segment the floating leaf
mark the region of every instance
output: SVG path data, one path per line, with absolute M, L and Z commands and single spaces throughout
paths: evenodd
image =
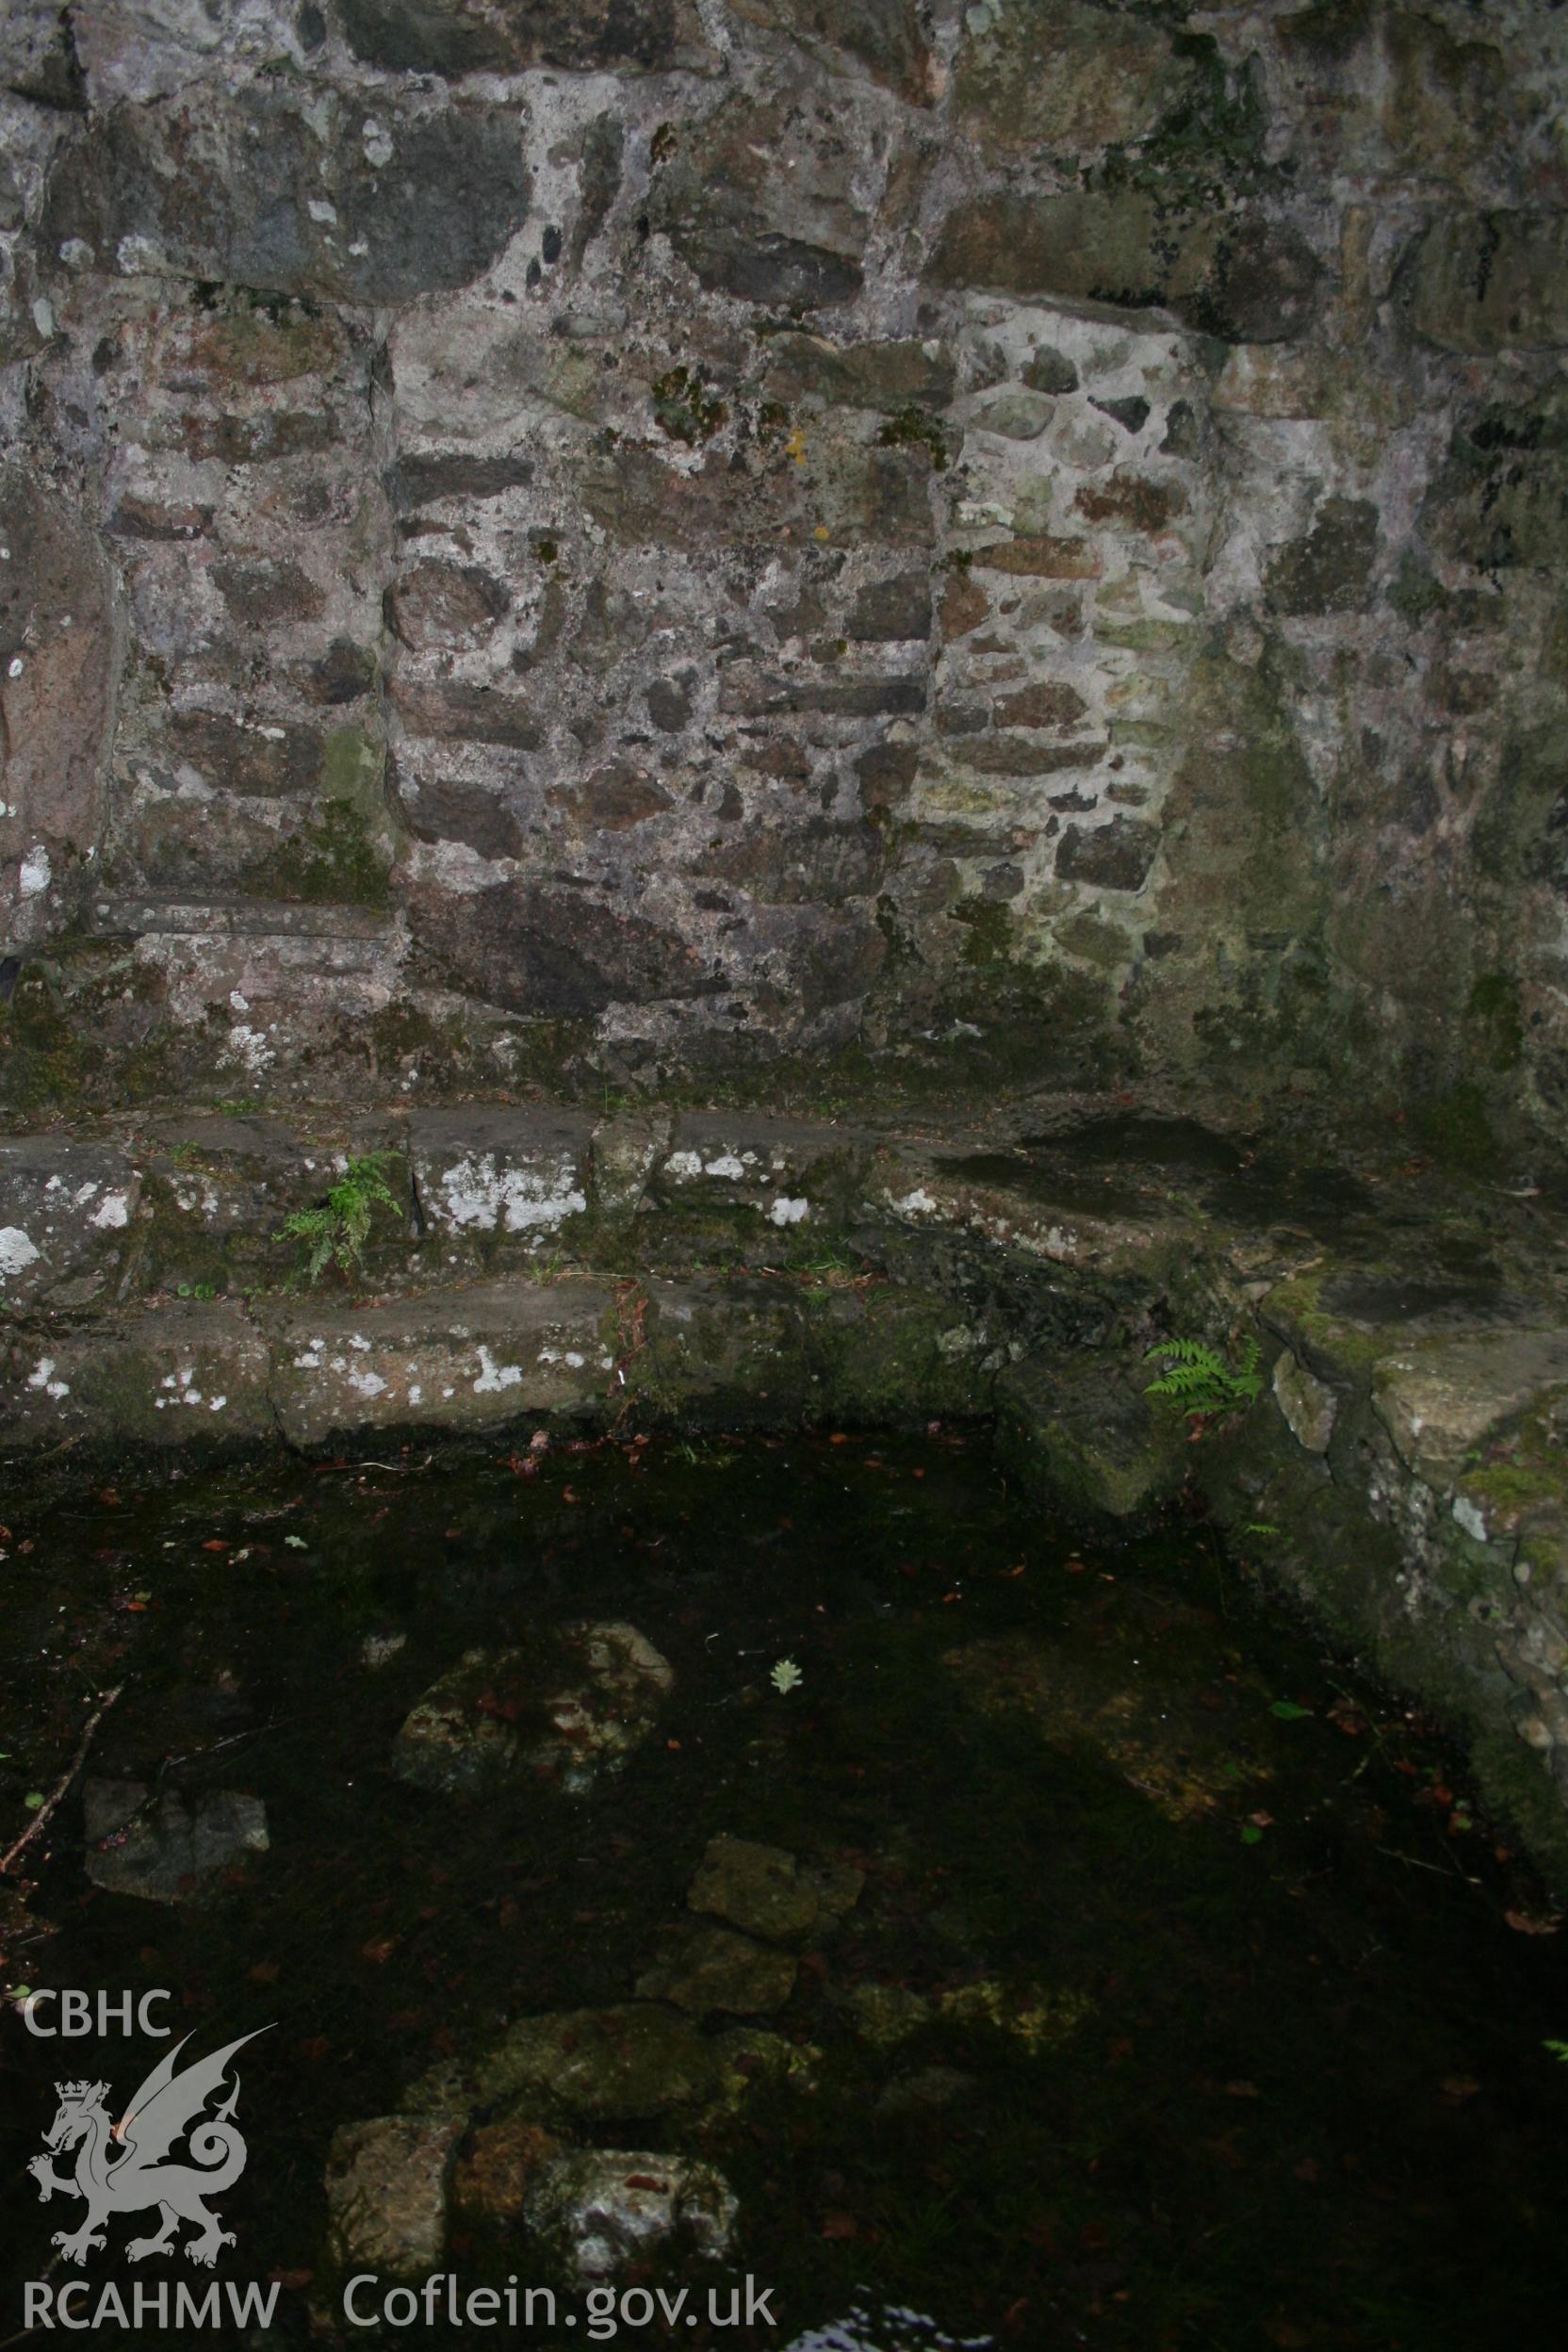
M 776 1690 L 782 1695 L 799 1686 L 803 1679 L 802 1671 L 792 1658 L 785 1658 L 777 1661 L 771 1671 L 770 1678 Z
M 1280 1721 L 1290 1722 L 1310 1718 L 1314 1711 L 1288 1700 L 1277 1700 L 1271 1704 L 1270 1712 Z
M 41 1791 L 33 1791 L 26 1794 L 24 1801 L 25 1809 L 29 1811 L 36 1811 L 41 1808 L 45 1801 L 44 1794 Z
M 1240 1835 L 1242 1842 L 1249 1845 L 1254 1845 L 1261 1842 L 1263 1835 L 1262 1830 L 1250 1822 L 1241 1826 Z
M 305 1540 L 294 1534 L 286 1534 L 283 1540 L 287 1547 L 299 1549 L 307 1549 L 308 1545 Z

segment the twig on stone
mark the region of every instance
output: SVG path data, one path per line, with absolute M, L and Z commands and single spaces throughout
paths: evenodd
M 71 1787 L 86 1759 L 91 1740 L 104 1716 L 119 1699 L 124 1685 L 116 1687 L 105 1696 L 88 1721 L 72 1761 L 25 1828 L 0 1858 L 0 1876 L 8 1872 L 14 1863 L 45 1825 Z

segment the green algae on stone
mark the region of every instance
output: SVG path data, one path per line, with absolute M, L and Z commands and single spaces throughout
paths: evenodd
M 389 904 L 389 875 L 402 839 L 386 805 L 383 789 L 384 757 L 383 748 L 355 725 L 334 729 L 322 744 L 317 783 L 321 798 L 310 815 L 271 852 L 250 862 L 243 878 L 252 892 L 306 904 L 352 904 L 380 908 Z
M 650 2001 L 596 2009 L 577 2010 L 520 2019 L 473 2071 L 476 2099 L 486 2107 L 507 2101 L 513 2111 L 531 2119 L 540 2101 L 573 2116 L 588 2119 L 640 2120 L 659 2116 L 710 2095 L 718 2085 L 719 2068 L 712 2048 L 678 2009 Z
M 1520 988 L 1516 978 L 1506 972 L 1481 973 L 1473 984 L 1466 1010 L 1483 1037 L 1488 1057 L 1494 1070 L 1507 1071 L 1517 1068 L 1522 1056 L 1525 1037 Z
M 656 420 L 665 435 L 694 447 L 709 439 L 722 428 L 728 416 L 727 403 L 710 390 L 701 370 L 678 365 L 655 380 L 650 388 Z
M 744 2016 L 769 2014 L 786 2005 L 794 1988 L 798 1964 L 793 1954 L 721 1925 L 682 1930 L 667 1955 L 639 1978 L 635 1989 L 640 2000 L 667 2001 L 694 2017 L 717 2012 Z
M 694 1912 L 712 1914 L 744 1933 L 772 1941 L 790 1942 L 806 1936 L 816 1924 L 821 1907 L 817 1887 L 791 1853 L 723 1834 L 710 1841 L 702 1864 L 688 1891 L 688 1903 Z
M 1501 1143 L 1489 1114 L 1488 1099 L 1479 1085 L 1467 1081 L 1454 1086 L 1445 1094 L 1415 1104 L 1412 1119 L 1421 1139 L 1443 1165 L 1467 1174 L 1483 1175 L 1496 1168 L 1502 1154 Z
M 905 1985 L 864 1981 L 850 1988 L 844 2002 L 858 2034 L 875 2050 L 890 2050 L 927 2025 L 933 2015 L 933 2005 L 926 1997 Z
M 938 472 L 945 470 L 949 461 L 949 438 L 939 420 L 925 409 L 914 403 L 906 403 L 894 411 L 878 430 L 877 440 L 882 447 L 924 449 Z

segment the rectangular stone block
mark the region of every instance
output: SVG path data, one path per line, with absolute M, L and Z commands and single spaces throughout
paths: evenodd
M 917 714 L 924 709 L 926 687 L 923 676 L 844 677 L 807 674 L 792 678 L 736 664 L 726 674 L 720 687 L 719 709 L 726 713 L 757 716 L 802 713 L 848 718 Z
M 10 1342 L 0 1375 L 0 1424 L 7 1446 L 27 1447 L 84 1437 L 102 1444 L 187 1445 L 194 1439 L 252 1442 L 274 1432 L 267 1391 L 268 1351 L 264 1340 L 241 1312 L 223 1306 L 169 1305 L 117 1328 L 55 1331 L 43 1340 L 18 1332 Z
M 856 1131 L 743 1113 L 684 1114 L 678 1122 L 671 1148 L 654 1180 L 657 1196 L 672 1206 L 686 1203 L 752 1208 L 778 1230 L 837 1222 L 847 1213 L 871 1151 L 869 1138 Z
M 1093 541 L 1082 536 L 1033 535 L 993 542 L 973 551 L 973 564 L 1017 576 L 1074 580 L 1098 578 L 1102 570 L 1102 555 Z
M 341 1431 L 426 1426 L 466 1430 L 500 1426 L 523 1413 L 602 1409 L 614 1380 L 614 1290 L 607 1283 L 572 1278 L 547 1283 L 450 1289 L 387 1305 L 362 1308 L 290 1303 L 271 1320 L 271 1392 L 278 1426 L 289 1442 L 311 1447 Z
M 132 1220 L 140 1201 L 141 1177 L 127 1154 L 113 1146 L 18 1138 L 0 1140 L 0 1300 L 12 1309 L 48 1298 L 68 1305 L 59 1296 L 63 1284 L 81 1285 L 81 1304 L 122 1268 L 132 1235 Z
M 553 1108 L 476 1105 L 417 1114 L 410 1120 L 408 1145 L 420 1215 L 433 1233 L 480 1239 L 506 1235 L 544 1243 L 588 1205 L 592 1118 Z

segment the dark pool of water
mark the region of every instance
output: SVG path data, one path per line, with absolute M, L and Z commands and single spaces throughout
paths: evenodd
M 725 1832 L 865 1876 L 855 1906 L 808 1945 L 788 2005 L 756 2022 L 808 2052 L 796 2081 L 760 2080 L 732 2109 L 580 2135 L 708 2157 L 741 2199 L 734 2265 L 773 2290 L 777 2329 L 677 2328 L 679 2342 L 791 2344 L 863 2311 L 841 2343 L 1200 2347 L 1427 2352 L 1560 2340 L 1568 2234 L 1568 2069 L 1542 2046 L 1568 2033 L 1568 1984 L 1549 1909 L 1431 1733 L 1255 1607 L 1250 1576 L 1194 1526 L 1127 1544 L 1086 1543 L 1010 1493 L 978 1435 L 553 1446 L 531 1477 L 490 1448 L 351 1466 L 267 1465 L 6 1509 L 0 1843 L 68 1763 L 95 1692 L 122 1684 L 86 1772 L 262 1799 L 271 1845 L 194 1903 L 156 1904 L 89 1883 L 77 1794 L 41 1838 L 31 1919 L 8 1919 L 9 1984 L 171 1990 L 195 2050 L 270 2026 L 239 2064 L 249 2166 L 221 2202 L 237 2239 L 218 2275 L 282 2280 L 274 2340 L 351 2343 L 324 2251 L 323 2168 L 338 2125 L 388 2112 L 433 2064 L 482 2051 L 516 2017 L 624 2002 L 684 1905 L 709 1838 Z M 469 1647 L 501 1648 L 580 1618 L 631 1623 L 675 1670 L 652 1733 L 584 1796 L 538 1772 L 475 1797 L 426 1791 L 392 1776 L 392 1743 L 413 1702 Z M 12 2009 L 3 2016 L 4 2337 L 67 2218 L 26 2177 L 62 2078 L 103 2077 L 125 2097 L 166 2045 L 136 2039 L 34 2040 Z M 548 2277 L 546 2252 L 492 2222 L 458 2215 L 446 2262 L 467 2281 Z M 136 2279 L 120 2223 L 92 2279 Z M 645 2277 L 694 2285 L 706 2274 L 673 2247 Z M 802 1679 L 781 1694 L 770 1671 L 787 1658 Z M 565 2325 L 522 2341 L 584 2343 Z

